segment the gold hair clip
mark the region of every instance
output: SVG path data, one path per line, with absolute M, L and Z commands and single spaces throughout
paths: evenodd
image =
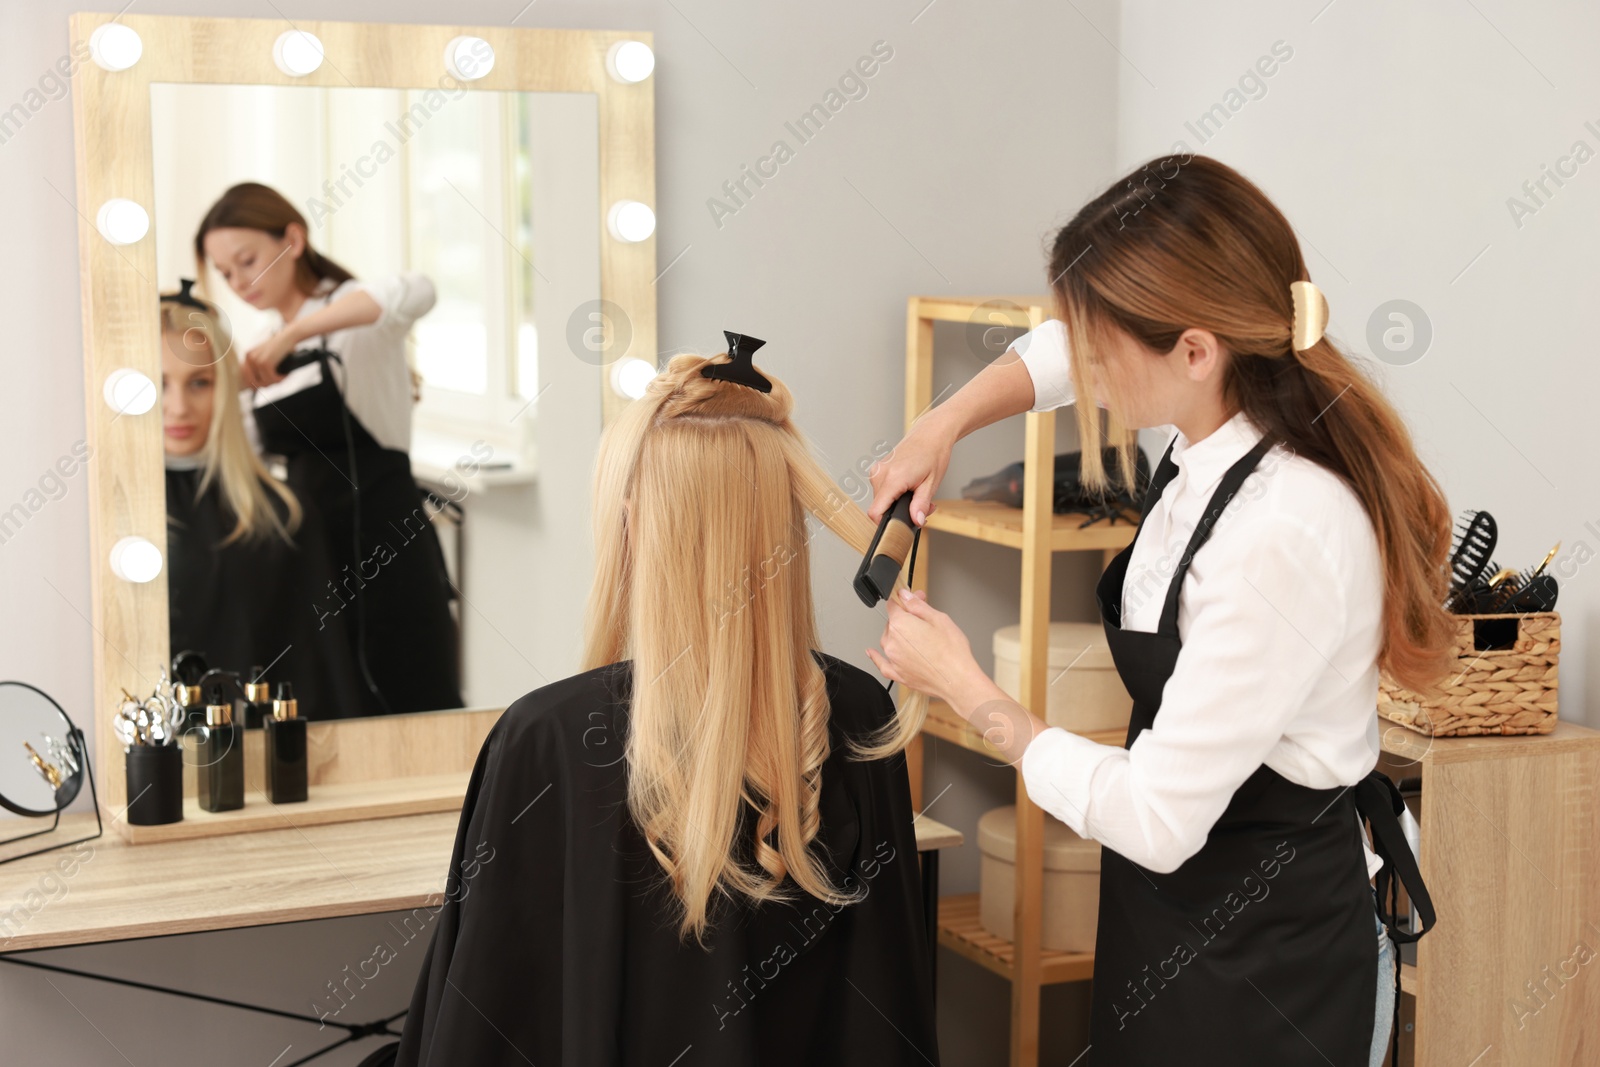
M 1324 295 L 1316 285 L 1308 281 L 1294 281 L 1290 285 L 1293 304 L 1292 347 L 1297 352 L 1311 348 L 1322 338 L 1329 316 L 1328 304 Z

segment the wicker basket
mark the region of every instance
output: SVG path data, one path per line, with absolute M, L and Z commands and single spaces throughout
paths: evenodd
M 1430 736 L 1546 734 L 1553 730 L 1557 721 L 1560 618 L 1558 611 L 1541 613 L 1458 616 L 1458 630 L 1455 642 L 1457 666 L 1443 684 L 1444 698 L 1427 701 L 1382 674 L 1380 680 L 1378 712 L 1384 718 Z

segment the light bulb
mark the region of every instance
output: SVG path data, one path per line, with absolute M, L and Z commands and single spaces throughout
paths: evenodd
M 300 30 L 288 30 L 278 36 L 273 47 L 273 58 L 276 65 L 283 73 L 293 77 L 307 76 L 317 70 L 323 61 L 324 49 L 321 40 L 314 35 Z
M 612 235 L 619 240 L 630 243 L 642 242 L 651 236 L 655 228 L 655 216 L 650 207 L 644 203 L 632 200 L 620 200 L 612 205 L 608 213 L 608 228 Z
M 96 64 L 107 71 L 116 72 L 128 69 L 138 61 L 142 54 L 142 41 L 138 33 L 128 26 L 115 22 L 100 25 L 92 32 L 89 42 L 91 56 Z
M 121 368 L 112 372 L 104 382 L 103 393 L 107 404 L 119 414 L 138 415 L 147 412 L 154 406 L 157 390 L 151 379 L 141 372 L 128 368 Z
M 459 80 L 468 81 L 478 80 L 487 75 L 493 68 L 495 59 L 494 50 L 487 40 L 472 36 L 457 36 L 446 45 L 444 60 L 448 72 Z
M 645 360 L 637 358 L 626 358 L 615 363 L 611 372 L 611 384 L 616 392 L 631 399 L 638 399 L 644 396 L 650 383 L 657 375 L 657 369 Z
M 624 84 L 631 84 L 643 81 L 652 75 L 655 59 L 652 49 L 642 41 L 627 40 L 614 43 L 608 51 L 606 63 L 608 72 L 613 79 Z
M 160 551 L 150 540 L 137 536 L 125 536 L 114 544 L 110 553 L 110 564 L 114 573 L 124 580 L 135 583 L 147 583 L 160 575 L 163 559 Z
M 134 201 L 123 198 L 113 198 L 102 204 L 98 210 L 96 218 L 97 229 L 108 242 L 117 245 L 129 245 L 141 240 L 149 230 L 149 217 L 144 208 Z

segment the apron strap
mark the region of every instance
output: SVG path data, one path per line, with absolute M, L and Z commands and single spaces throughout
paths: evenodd
M 1413 943 L 1434 927 L 1435 911 L 1415 857 L 1403 833 L 1398 816 L 1404 809 L 1404 801 L 1394 783 L 1384 773 L 1374 770 L 1353 789 L 1357 808 L 1371 826 L 1374 850 L 1384 862 L 1377 874 L 1377 893 L 1380 903 L 1380 917 L 1393 940 L 1398 943 Z M 1399 929 L 1397 879 L 1399 885 L 1403 885 L 1423 924 L 1420 930 Z
M 1204 515 L 1194 531 L 1169 584 L 1157 632 L 1175 638 L 1178 634 L 1177 621 L 1181 588 L 1192 558 L 1209 538 L 1216 522 L 1244 482 L 1254 470 L 1260 459 L 1275 443 L 1271 434 L 1264 434 L 1254 447 L 1231 466 L 1224 475 L 1209 501 Z

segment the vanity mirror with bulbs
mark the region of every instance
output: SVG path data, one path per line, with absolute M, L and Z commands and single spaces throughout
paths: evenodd
M 589 546 L 588 480 L 601 429 L 654 372 L 656 346 L 652 38 L 646 33 L 76 14 L 72 34 L 91 43 L 74 95 L 89 447 L 95 694 L 93 748 L 107 820 L 132 843 L 458 808 L 483 738 L 506 704 L 577 669 Z M 185 741 L 184 818 L 152 826 L 129 823 L 124 741 L 111 728 L 118 706 L 160 688 L 164 669 L 195 704 L 192 733 L 219 724 L 209 702 L 227 699 L 243 745 L 244 806 L 208 811 L 191 738 Z M 305 721 L 306 800 L 273 804 L 260 719 L 287 693 Z M 420 504 L 374 531 L 371 456 Z M 357 334 L 388 331 L 387 410 L 358 376 L 382 355 Z M 325 434 L 292 405 L 326 386 L 341 408 Z M 278 536 L 241 533 L 250 502 L 283 520 Z M 191 505 L 208 491 L 227 506 L 203 515 Z M 371 307 L 370 318 L 346 323 L 338 307 Z M 319 336 L 288 337 L 300 320 L 319 322 Z M 394 647 L 424 633 L 422 653 Z M 309 276 L 311 291 L 282 296 Z M 227 485 L 267 486 L 242 496 Z

